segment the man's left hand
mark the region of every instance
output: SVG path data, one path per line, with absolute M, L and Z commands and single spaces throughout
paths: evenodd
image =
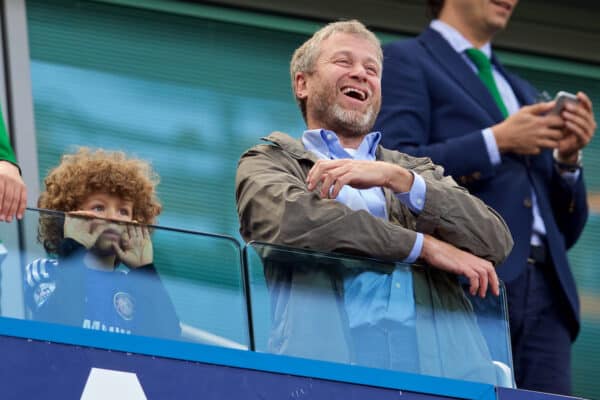
M 336 198 L 344 185 L 349 185 L 357 189 L 367 189 L 373 187 L 386 187 L 393 190 L 396 193 L 408 192 L 412 186 L 414 178 L 412 174 L 406 169 L 397 165 L 380 161 L 372 161 L 345 159 L 337 160 L 318 160 L 309 172 L 306 181 L 308 186 L 308 190 L 314 190 L 320 181 L 322 183 L 320 194 L 322 198 Z
M 588 145 L 594 135 L 597 125 L 594 117 L 592 103 L 588 96 L 582 92 L 578 92 L 576 97 L 580 100 L 578 104 L 567 102 L 564 110 L 560 113 L 565 122 L 565 136 L 559 141 L 558 154 L 560 161 L 569 164 L 575 164 L 577 160 L 578 151 Z
M 423 247 L 420 258 L 433 267 L 449 272 L 467 277 L 470 283 L 470 291 L 471 295 L 478 295 L 484 299 L 489 288 L 495 296 L 499 296 L 500 292 L 498 276 L 491 262 L 460 249 L 451 244 L 440 240 L 430 235 L 424 235 Z

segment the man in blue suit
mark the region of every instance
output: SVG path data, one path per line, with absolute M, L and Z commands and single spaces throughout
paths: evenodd
M 577 93 L 579 104 L 568 104 L 561 112 L 553 113 L 554 102 L 536 103 L 536 91 L 530 84 L 505 70 L 493 54 L 490 43 L 495 34 L 505 27 L 518 0 L 429 0 L 430 11 L 435 18 L 428 29 L 415 39 L 393 43 L 385 47 L 382 89 L 383 103 L 375 128 L 383 133 L 383 146 L 418 156 L 426 156 L 445 167 L 446 172 L 498 211 L 509 225 L 515 244 L 512 253 L 498 271 L 507 288 L 514 363 L 517 385 L 521 388 L 566 394 L 570 393 L 570 350 L 579 330 L 579 300 L 566 252 L 577 240 L 583 229 L 588 214 L 580 152 L 592 139 L 596 127 L 590 99 L 582 92 Z

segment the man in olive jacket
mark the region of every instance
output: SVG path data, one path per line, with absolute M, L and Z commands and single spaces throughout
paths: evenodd
M 463 275 L 469 280 L 471 293 L 484 297 L 489 288 L 497 296 L 500 286 L 493 266 L 504 260 L 512 246 L 511 236 L 502 218 L 494 211 L 443 174 L 443 169 L 429 160 L 383 149 L 378 144 L 381 134 L 370 131 L 380 107 L 382 53 L 378 39 L 357 20 L 329 24 L 296 50 L 291 62 L 292 86 L 308 128 L 300 142 L 278 131 L 263 139 L 270 143 L 254 147 L 241 156 L 236 177 L 236 198 L 243 239 L 321 251 L 362 255 L 392 262 L 414 262 L 419 260 L 452 276 Z M 284 268 L 282 263 L 265 263 L 265 274 L 271 291 L 273 315 L 270 350 L 279 353 L 344 362 L 355 362 L 384 368 L 415 370 L 394 357 L 415 348 L 419 349 L 420 365 L 416 372 L 440 375 L 439 367 L 422 358 L 428 342 L 419 327 L 420 322 L 414 311 L 390 307 L 387 296 L 391 287 L 399 287 L 403 272 L 393 266 L 379 274 L 305 268 Z M 418 337 L 402 336 L 401 348 L 391 351 L 393 338 L 371 337 L 373 326 L 399 327 L 415 325 Z M 318 289 L 329 288 L 330 297 L 319 293 L 320 304 L 309 312 L 303 302 L 310 294 L 298 294 L 311 285 Z M 479 337 L 467 328 L 475 326 L 466 318 L 458 335 L 471 335 L 483 361 L 486 350 Z M 385 348 L 389 359 L 361 362 L 359 354 L 369 354 L 377 345 Z M 414 276 L 416 304 L 424 301 L 417 287 L 423 279 Z M 452 348 L 451 339 L 446 338 L 449 352 L 465 350 Z M 361 340 L 349 339 L 349 332 L 360 334 Z M 479 359 L 472 358 L 472 366 L 479 366 Z M 320 333 L 336 340 L 324 340 Z M 463 371 L 462 379 L 472 373 Z M 465 304 L 453 304 L 466 310 Z M 460 358 L 459 352 L 449 357 Z M 458 288 L 454 280 L 450 287 Z

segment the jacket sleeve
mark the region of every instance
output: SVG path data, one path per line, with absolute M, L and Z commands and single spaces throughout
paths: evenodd
M 4 120 L 0 109 L 0 161 L 8 161 L 16 165 L 16 160 L 14 152 L 11 146 L 9 141 L 9 137 Z
M 402 164 L 423 176 L 427 186 L 426 200 L 423 211 L 416 217 L 396 200 L 393 205 L 394 223 L 377 218 L 362 210 L 354 211 L 334 200 L 321 198 L 314 192 L 308 191 L 298 164 L 273 147 L 261 146 L 244 154 L 239 163 L 236 181 L 236 195 L 242 235 L 245 240 L 256 240 L 318 250 L 360 254 L 385 260 L 400 261 L 407 257 L 414 244 L 417 232 L 427 233 L 497 264 L 504 259 L 512 247 L 512 240 L 505 223 L 499 215 L 454 182 L 452 178 L 443 176 L 442 169 L 423 159 L 412 165 L 406 160 L 400 160 L 401 154 L 394 151 L 387 161 Z M 294 165 L 298 165 L 298 171 L 294 171 Z
M 552 207 L 552 211 L 554 215 L 559 229 L 564 237 L 567 250 L 574 245 L 580 236 L 587 221 L 588 215 L 588 207 L 587 198 L 582 169 L 578 178 L 574 185 L 571 185 L 562 178 L 556 170 L 553 171 L 553 182 L 550 186 L 551 191 L 550 196 Z
M 423 210 L 416 217 L 416 230 L 433 236 L 466 251 L 490 261 L 496 265 L 502 262 L 508 255 L 514 244 L 508 227 L 503 219 L 497 212 L 475 196 L 471 195 L 466 189 L 458 185 L 451 176 L 444 176 L 444 170 L 441 166 L 433 164 L 428 158 L 412 158 L 397 152 L 382 150 L 389 155 L 384 158 L 392 159 L 397 163 L 420 174 L 426 182 L 426 198 Z
M 364 210 L 355 211 L 332 199 L 321 199 L 317 193 L 308 191 L 300 164 L 275 146 L 262 145 L 254 148 L 242 155 L 238 166 L 236 180 L 236 196 L 241 235 L 247 241 L 255 240 L 263 242 L 286 245 L 327 252 L 340 252 L 374 257 L 384 260 L 397 261 L 406 259 L 416 240 L 416 232 L 373 216 Z
M 383 103 L 374 129 L 382 132 L 382 145 L 387 148 L 400 151 L 418 157 L 429 157 L 437 164 L 444 166 L 447 174 L 457 177 L 469 176 L 475 172 L 482 178 L 493 176 L 495 169 L 490 160 L 482 133 L 483 126 L 479 129 L 468 129 L 458 132 L 452 131 L 452 140 L 448 140 L 432 143 L 432 134 L 442 128 L 452 129 L 448 126 L 442 127 L 436 125 L 436 113 L 449 113 L 443 102 L 449 101 L 456 112 L 455 119 L 470 118 L 468 109 L 462 109 L 454 103 L 462 100 L 456 98 L 456 93 L 447 93 L 439 88 L 447 83 L 438 85 L 436 78 L 445 80 L 449 78 L 440 74 L 436 77 L 432 76 L 433 72 L 422 65 L 424 58 L 428 56 L 416 41 L 405 41 L 390 44 L 384 48 L 384 63 L 382 85 L 382 93 Z M 465 149 L 470 154 L 465 158 Z

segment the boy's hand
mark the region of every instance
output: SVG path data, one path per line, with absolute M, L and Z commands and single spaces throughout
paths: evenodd
M 117 255 L 124 264 L 131 268 L 137 268 L 152 263 L 153 259 L 153 250 L 152 243 L 150 239 L 150 235 L 147 227 L 138 225 L 128 224 L 126 229 L 123 234 L 120 243 L 114 243 L 113 247 Z
M 65 215 L 64 230 L 64 237 L 73 239 L 82 245 L 88 250 L 93 247 L 104 230 L 107 223 L 107 221 L 95 218 L 93 213 L 86 211 L 73 211 L 75 212 L 70 212 Z

